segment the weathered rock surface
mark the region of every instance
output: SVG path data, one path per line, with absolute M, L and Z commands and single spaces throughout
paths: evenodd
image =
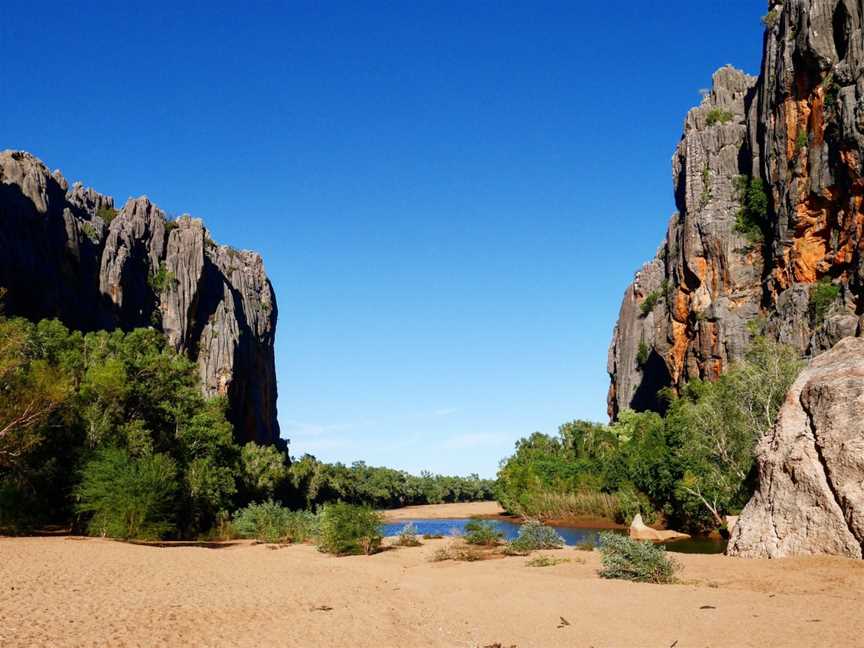
M 641 514 L 636 514 L 629 528 L 629 537 L 636 540 L 648 540 L 654 542 L 662 542 L 681 539 L 685 539 L 691 537 L 687 534 L 671 530 L 656 530 L 644 524 Z
M 772 558 L 808 554 L 834 554 L 861 559 L 864 548 L 864 338 L 845 338 L 829 351 L 815 358 L 790 389 L 773 432 L 761 440 L 757 450 L 759 487 L 742 512 L 732 532 L 728 553 L 735 556 Z
M 864 6 L 860 0 L 787 0 L 769 7 L 761 73 L 757 80 L 727 67 L 714 74 L 713 87 L 700 106 L 690 111 L 672 164 L 677 212 L 670 221 L 667 235 L 654 260 L 644 266 L 624 296 L 609 352 L 609 414 L 614 417 L 621 409 L 663 409 L 656 396 L 659 387 L 679 387 L 692 378 L 714 379 L 746 351 L 753 324 L 808 356 L 818 355 L 844 337 L 861 334 L 862 292 L 864 285 L 864 73 Z M 754 242 L 735 229 L 742 196 L 735 186 L 740 176 L 762 179 L 769 203 L 763 242 Z M 810 292 L 819 280 L 835 283 L 839 294 L 826 313 L 816 315 L 810 307 Z
M 0 152 L 0 287 L 6 288 L 5 306 L 7 314 L 36 319 L 56 317 L 73 329 L 90 330 L 154 326 L 163 332 L 172 347 L 196 359 L 206 395 L 226 395 L 230 404 L 229 415 L 240 439 L 274 444 L 280 438 L 276 412 L 276 384 L 273 346 L 277 316 L 275 296 L 259 254 L 215 245 L 201 220 L 183 216 L 173 222 L 145 197 L 130 200 L 116 213 L 113 199 L 76 184 L 71 188 L 59 172 L 51 173 L 35 156 L 19 151 Z

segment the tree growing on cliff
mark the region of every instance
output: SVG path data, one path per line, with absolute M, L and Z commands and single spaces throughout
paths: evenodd
M 723 526 L 722 513 L 743 506 L 752 491 L 749 479 L 754 462 L 755 447 L 759 439 L 771 431 L 786 394 L 803 366 L 796 350 L 765 337 L 756 337 L 743 363 L 734 366 L 715 382 L 690 381 L 681 396 L 672 402 L 666 422 L 676 440 L 678 460 L 684 471 L 676 486 L 680 499 L 694 498 L 708 511 L 718 525 Z

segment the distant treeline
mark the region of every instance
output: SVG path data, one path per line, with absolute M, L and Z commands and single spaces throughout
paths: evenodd
M 237 443 L 222 399 L 204 399 L 194 362 L 168 348 L 162 335 L 153 329 L 86 333 L 71 331 L 56 320 L 30 321 L 0 316 L 0 532 L 20 532 L 51 524 L 114 537 L 197 537 L 251 502 L 275 499 L 295 508 L 311 508 L 337 500 L 380 507 L 484 499 L 492 497 L 492 483 L 477 477 L 461 478 L 426 474 L 416 477 L 400 471 L 357 465 L 325 464 L 308 455 L 292 463 L 284 449 Z
M 518 514 L 549 519 L 599 515 L 627 523 L 639 512 L 650 522 L 662 514 L 671 526 L 699 533 L 724 526 L 724 515 L 738 512 L 751 496 L 754 486 L 754 452 L 757 439 L 770 430 L 786 394 L 802 366 L 797 351 L 757 335 L 746 358 L 714 382 L 690 381 L 680 394 L 666 393 L 668 408 L 665 417 L 653 412 L 624 411 L 612 426 L 576 420 L 561 426 L 557 437 L 536 433 L 517 442 L 515 454 L 503 461 L 498 475 L 497 498 L 506 509 Z

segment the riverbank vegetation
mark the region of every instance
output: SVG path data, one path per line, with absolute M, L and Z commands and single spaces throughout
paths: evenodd
M 699 534 L 723 526 L 723 516 L 740 510 L 753 492 L 755 444 L 772 426 L 784 397 L 802 366 L 795 350 L 757 335 L 745 359 L 714 382 L 690 381 L 680 394 L 665 392 L 668 408 L 664 416 L 653 412 L 623 411 L 614 424 L 604 425 L 582 421 L 569 422 L 560 427 L 558 437 L 536 433 L 516 443 L 516 453 L 502 462 L 498 475 L 497 498 L 506 510 L 531 518 L 558 519 L 597 516 L 628 523 L 639 512 L 649 524 L 662 514 L 671 526 Z
M 0 533 L 19 533 L 52 524 L 95 535 L 142 539 L 217 536 L 231 523 L 262 538 L 274 534 L 295 539 L 310 534 L 307 517 L 285 516 L 285 510 L 267 501 L 281 502 L 291 509 L 316 510 L 333 501 L 380 508 L 407 505 L 492 499 L 493 483 L 473 475 L 466 478 L 425 474 L 418 475 L 356 463 L 350 466 L 323 463 L 308 455 L 292 462 L 286 448 L 238 442 L 223 399 L 203 397 L 195 363 L 167 346 L 162 334 L 152 329 L 85 333 L 71 331 L 56 320 L 30 321 L 0 316 Z M 232 521 L 232 511 L 245 510 Z

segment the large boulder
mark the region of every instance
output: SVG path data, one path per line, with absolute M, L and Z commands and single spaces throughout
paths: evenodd
M 831 350 L 815 358 L 790 389 L 773 431 L 759 442 L 757 450 L 759 487 L 746 506 L 733 530 L 728 550 L 729 555 L 757 558 L 771 558 L 811 554 L 830 554 L 861 558 L 864 545 L 864 338 L 846 338 L 837 343 Z

